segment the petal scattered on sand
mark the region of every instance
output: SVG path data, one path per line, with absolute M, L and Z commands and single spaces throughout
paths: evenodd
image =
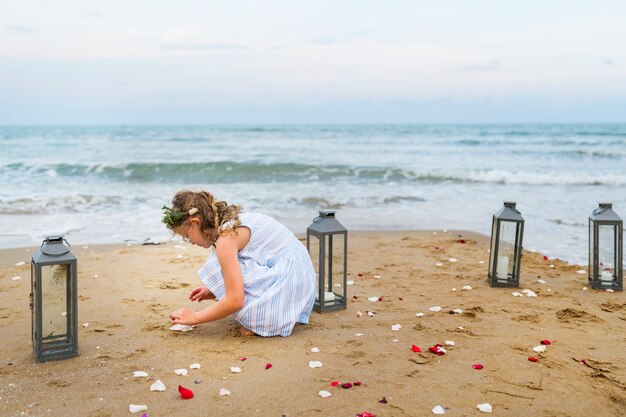
M 312 368 L 319 368 L 323 367 L 323 366 L 322 362 L 318 361 L 310 361 L 309 363 L 309 367 Z
M 232 373 L 240 373 L 243 371 L 238 367 L 230 367 L 231 374 Z
M 320 351 L 320 349 L 316 347 L 312 347 L 314 348 L 311 348 L 311 352 L 315 353 L 319 353 Z
M 166 390 L 166 386 L 165 385 L 161 380 L 156 380 L 150 387 L 150 391 L 155 391 L 162 392 Z
M 349 280 L 345 283 L 349 286 L 350 286 L 354 285 L 354 281 L 350 280 Z
M 362 317 L 363 315 L 363 313 L 359 311 L 357 311 L 356 316 L 358 317 Z
M 523 297 L 523 294 L 519 292 L 514 292 L 511 294 L 515 297 Z
M 463 310 L 461 309 L 455 309 L 451 311 L 452 313 L 457 314 L 462 314 L 463 312 Z
M 175 257 L 178 259 L 181 259 L 185 257 L 181 254 L 179 254 Z
M 484 368 L 485 367 L 481 364 L 473 364 L 472 367 L 473 369 L 480 370 Z
M 414 343 L 411 348 L 413 352 L 419 353 L 420 351 L 421 353 L 421 348 L 417 346 Z
M 89 323 L 84 323 L 83 322 L 82 327 L 87 328 L 89 327 Z
M 551 345 L 551 341 L 547 339 L 545 339 L 540 342 L 543 345 Z
M 481 412 L 490 413 L 493 411 L 492 407 L 491 405 L 487 403 L 482 403 L 484 404 L 479 404 L 476 406 Z
M 371 311 L 368 311 L 367 314 L 369 317 L 374 317 L 375 313 Z
M 484 264 L 486 262 L 482 260 L 477 263 L 481 264 Z
M 230 395 L 230 391 L 226 390 L 225 388 L 221 388 L 219 392 L 220 396 L 228 396 Z
M 13 281 L 17 281 L 22 279 L 22 277 L 20 276 L 14 276 L 10 279 Z
M 201 368 L 201 364 L 197 363 L 194 363 L 189 366 L 190 369 L 199 369 Z
M 583 287 L 583 291 L 587 291 L 589 289 L 587 287 Z
M 462 290 L 469 291 L 467 290 L 472 290 L 472 287 L 470 285 L 466 285 L 462 287 Z
M 445 412 L 444 408 L 438 405 L 432 409 L 432 413 L 436 415 L 441 415 L 445 414 Z
M 417 314 L 416 312 L 416 317 L 424 317 L 424 313 L 420 312 L 418 312 Z
M 446 345 L 451 346 L 455 346 L 455 342 L 451 340 L 448 340 L 444 342 L 445 344 Z
M 340 382 L 338 381 L 332 381 L 331 384 L 332 387 L 334 387 L 340 384 Z
M 362 412 L 364 413 L 358 413 L 357 412 L 356 417 L 377 417 L 374 414 L 366 411 Z
M 174 370 L 175 374 L 184 376 L 188 374 L 188 370 L 183 368 L 179 369 Z
M 144 378 L 149 376 L 149 374 L 147 372 L 143 371 L 134 371 L 133 373 L 133 377 L 138 378 Z
M 129 412 L 132 413 L 137 413 L 143 411 L 147 411 L 148 409 L 147 405 L 140 405 L 130 404 L 129 407 Z
M 528 360 L 532 362 L 538 362 L 538 359 L 535 357 L 529 357 Z
M 555 268 L 555 265 L 554 264 L 550 264 L 549 267 L 550 268 Z
M 383 277 L 379 275 L 374 275 L 373 278 L 377 279 L 381 279 Z
M 242 357 L 241 356 L 240 361 L 246 361 L 247 359 L 247 357 Z
M 386 404 L 388 402 L 386 398 L 387 397 L 382 397 L 382 399 L 378 400 L 379 403 Z
M 369 297 L 368 300 L 372 302 L 376 302 L 380 300 L 378 299 L 381 297 Z
M 455 292 L 457 291 L 457 288 L 451 288 L 453 289 L 450 291 Z
M 434 306 L 428 309 L 431 311 L 434 312 L 439 312 L 443 309 L 439 306 Z
M 362 384 L 361 381 L 356 381 L 352 384 L 355 386 L 360 386 Z
M 360 337 L 364 335 L 363 333 L 356 333 L 355 336 Z
M 23 261 L 19 261 L 21 262 L 18 262 L 14 265 L 17 266 L 21 266 L 25 265 L 25 262 Z
M 437 344 L 432 347 L 429 347 L 429 351 L 438 355 L 443 355 L 447 353 L 446 349 L 441 346 L 442 345 Z
M 615 290 L 608 288 L 610 289 L 606 289 L 606 292 L 611 293 L 615 292 L 613 291 Z
M 192 326 L 181 324 L 175 324 L 170 327 L 170 330 L 175 331 L 179 331 L 183 332 L 190 331 L 194 329 L 194 327 Z
M 576 273 L 582 275 L 587 274 L 587 271 L 583 269 L 579 270 L 577 270 Z
M 546 351 L 547 349 L 545 345 L 540 345 L 533 347 L 533 351 L 537 353 L 542 353 Z
M 395 343 L 399 342 L 399 339 L 395 339 L 393 340 L 391 341 Z
M 325 398 L 331 397 L 333 395 L 328 391 L 320 391 L 319 394 L 320 397 Z
M 448 261 L 452 263 L 456 263 L 458 260 L 455 258 L 449 258 Z
M 439 262 L 438 261 L 435 265 L 438 267 L 439 267 L 443 266 L 443 263 Z
M 546 281 L 542 279 L 537 279 L 537 281 L 535 282 L 542 284 L 546 284 Z
M 272 366 L 272 364 L 271 363 L 267 363 L 265 366 L 265 368 L 266 370 L 271 368 Z
M 186 400 L 194 397 L 194 392 L 189 389 L 186 388 L 181 385 L 179 385 L 178 388 L 178 390 L 182 398 Z
M 347 389 L 351 388 L 352 387 L 352 383 L 348 382 L 341 384 L 342 388 Z
M 395 324 L 391 326 L 391 330 L 395 331 L 399 331 L 400 330 L 402 326 L 399 324 Z

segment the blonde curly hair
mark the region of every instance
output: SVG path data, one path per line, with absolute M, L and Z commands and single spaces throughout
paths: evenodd
M 244 209 L 238 205 L 231 205 L 224 201 L 218 200 L 211 193 L 204 191 L 195 192 L 190 190 L 181 190 L 175 194 L 172 200 L 172 208 L 164 207 L 165 212 L 164 222 L 171 231 L 176 232 L 185 227 L 190 219 L 195 218 L 200 220 L 200 230 L 203 236 L 208 240 L 217 239 L 222 235 L 227 234 L 236 234 L 236 229 L 241 223 L 239 219 L 239 213 Z M 166 221 L 168 213 L 175 213 L 174 217 L 170 214 L 170 221 Z M 175 221 L 171 221 L 172 217 Z

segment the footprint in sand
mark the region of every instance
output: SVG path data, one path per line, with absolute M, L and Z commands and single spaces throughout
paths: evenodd
M 558 320 L 564 322 L 568 322 L 573 319 L 575 321 L 603 321 L 594 315 L 582 310 L 578 310 L 570 308 L 568 308 L 557 311 L 556 314 Z

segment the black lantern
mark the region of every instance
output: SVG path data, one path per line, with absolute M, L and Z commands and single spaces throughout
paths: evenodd
M 613 211 L 611 203 L 600 203 L 598 208 L 593 211 L 589 218 L 589 282 L 594 289 L 604 289 L 623 290 L 623 262 L 622 258 L 623 248 L 623 220 Z
M 319 215 L 307 229 L 307 248 L 310 254 L 317 276 L 315 310 L 321 313 L 346 309 L 347 305 L 347 230 L 340 222 L 336 220 L 334 211 L 320 210 Z
M 37 362 L 44 362 L 69 358 L 78 354 L 77 331 L 77 259 L 70 251 L 70 246 L 63 236 L 47 236 L 43 242 L 39 251 L 33 255 L 31 265 L 31 284 L 30 305 L 32 312 L 32 334 L 33 348 Z
M 491 243 L 489 267 L 489 282 L 492 287 L 519 287 L 519 282 L 524 220 L 520 213 L 516 208 L 516 202 L 504 202 L 504 206 L 497 212 L 493 216 L 491 238 Z

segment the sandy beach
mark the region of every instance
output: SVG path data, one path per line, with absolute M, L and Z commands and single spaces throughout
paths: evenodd
M 179 307 L 202 307 L 187 300 L 190 290 L 201 284 L 196 272 L 209 254 L 205 249 L 169 242 L 156 246 L 93 245 L 73 247 L 79 266 L 79 357 L 36 365 L 32 351 L 29 302 L 31 257 L 36 247 L 0 251 L 0 416 L 79 416 L 104 417 L 130 415 L 129 404 L 148 405 L 147 416 L 353 416 L 367 412 L 379 416 L 428 416 L 439 405 L 451 416 L 483 416 L 476 406 L 488 402 L 498 416 L 621 416 L 626 414 L 626 302 L 623 293 L 587 290 L 586 266 L 573 265 L 535 253 L 524 253 L 520 289 L 490 288 L 487 282 L 488 238 L 470 232 L 428 231 L 349 232 L 349 304 L 346 311 L 324 314 L 312 313 L 309 326 L 297 326 L 289 338 L 238 337 L 236 322 L 230 318 L 197 326 L 192 332 L 171 332 L 168 314 Z M 191 400 L 183 400 L 176 389 L 181 384 L 196 394 Z M 530 288 L 538 297 L 514 297 L 512 292 Z M 165 392 L 149 391 L 156 379 L 166 384 Z M 542 354 L 533 351 L 544 339 L 551 342 Z M 428 350 L 438 343 L 447 351 L 439 356 Z M 354 384 L 350 389 L 330 385 L 334 381 Z M 147 378 L 133 378 L 134 371 L 146 371 Z M 324 366 L 311 369 L 310 361 L 320 361 Z M 174 369 L 188 369 L 186 377 L 175 373 Z M 328 399 L 320 397 L 320 390 L 332 393 Z M 227 396 L 219 395 L 222 387 L 231 393 Z M 231 372 L 231 367 L 241 368 L 241 373 Z M 198 362 L 201 369 L 188 368 Z

